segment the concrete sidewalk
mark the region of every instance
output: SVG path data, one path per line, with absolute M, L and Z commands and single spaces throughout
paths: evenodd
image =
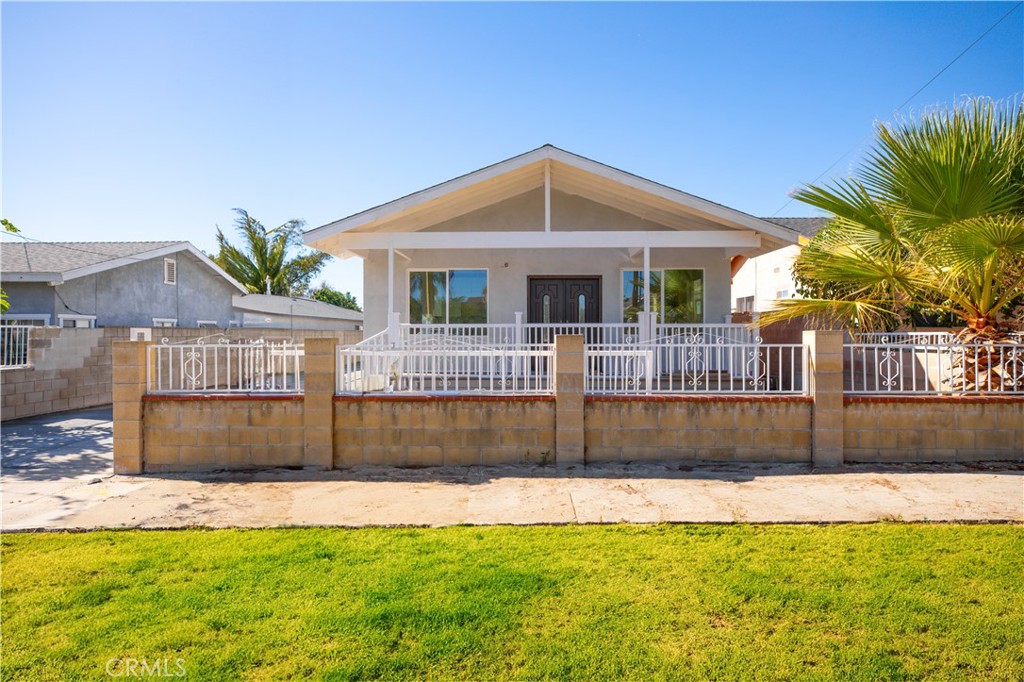
M 598 465 L 568 471 L 539 466 L 405 469 L 366 467 L 345 471 L 270 470 L 248 473 L 114 476 L 111 467 L 110 409 L 13 422 L 3 426 L 2 523 L 3 530 L 96 528 L 245 527 L 308 525 L 410 525 L 662 522 L 865 522 L 887 519 L 913 521 L 1024 521 L 1024 464 L 962 465 L 863 465 L 816 471 L 804 465 L 731 464 L 685 467 L 656 464 Z

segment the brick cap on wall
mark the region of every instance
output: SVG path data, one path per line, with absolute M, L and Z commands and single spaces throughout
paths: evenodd
M 397 394 L 374 394 L 370 395 L 334 395 L 334 402 L 375 402 L 379 401 L 392 402 L 429 402 L 433 401 L 452 402 L 555 402 L 555 395 L 419 395 Z
M 143 396 L 143 402 L 180 401 L 187 401 L 191 402 L 200 401 L 303 401 L 303 394 L 281 394 L 247 393 L 241 394 L 235 393 L 233 394 L 147 394 Z
M 813 403 L 813 397 L 801 395 L 726 395 L 717 394 L 713 395 L 605 395 L 585 396 L 585 402 L 681 402 L 714 403 L 730 402 L 743 403 Z
M 916 403 L 939 404 L 1013 404 L 1024 403 L 1024 395 L 1006 395 L 1002 396 L 990 395 L 962 395 L 958 396 L 942 395 L 858 395 L 856 396 L 844 396 L 844 404 L 879 403 Z

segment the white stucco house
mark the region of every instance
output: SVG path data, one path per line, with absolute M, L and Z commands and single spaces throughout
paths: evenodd
M 792 229 L 800 233 L 799 243 L 759 256 L 745 260 L 738 260 L 733 264 L 738 267 L 733 278 L 732 294 L 734 311 L 757 314 L 772 309 L 775 300 L 798 297 L 797 288 L 792 272 L 793 262 L 803 245 L 827 224 L 830 219 L 823 217 L 785 217 L 767 219 L 772 222 Z
M 708 324 L 724 322 L 732 309 L 730 281 L 736 259 L 761 256 L 798 243 L 800 232 L 551 146 L 545 146 L 305 232 L 305 244 L 342 258 L 364 258 L 364 331 L 368 337 L 403 324 L 488 325 L 512 323 L 618 325 L 640 319 L 657 324 Z

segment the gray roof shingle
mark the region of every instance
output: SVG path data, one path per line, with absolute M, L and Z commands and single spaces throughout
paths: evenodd
M 4 273 L 62 273 L 148 252 L 186 242 L 174 241 L 122 242 L 44 242 L 22 243 L 4 241 L 0 247 L 0 270 Z

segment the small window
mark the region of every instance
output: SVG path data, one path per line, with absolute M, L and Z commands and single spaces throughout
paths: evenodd
M 171 258 L 164 258 L 164 284 L 175 285 L 176 283 L 176 260 Z
M 90 315 L 58 315 L 58 326 L 65 328 L 95 328 L 96 316 Z
M 543 299 L 543 306 L 542 321 L 545 323 L 550 323 L 551 319 L 551 296 L 548 294 L 544 294 Z
M 153 327 L 177 327 L 177 319 L 163 318 L 153 318 Z
M 217 321 L 211 320 L 197 320 L 197 327 L 202 328 L 214 328 L 218 327 Z
M 791 297 L 791 291 L 788 289 L 784 289 L 776 291 L 776 299 L 786 299 Z
M 586 295 L 581 293 L 578 298 L 578 322 L 582 324 L 586 322 Z

